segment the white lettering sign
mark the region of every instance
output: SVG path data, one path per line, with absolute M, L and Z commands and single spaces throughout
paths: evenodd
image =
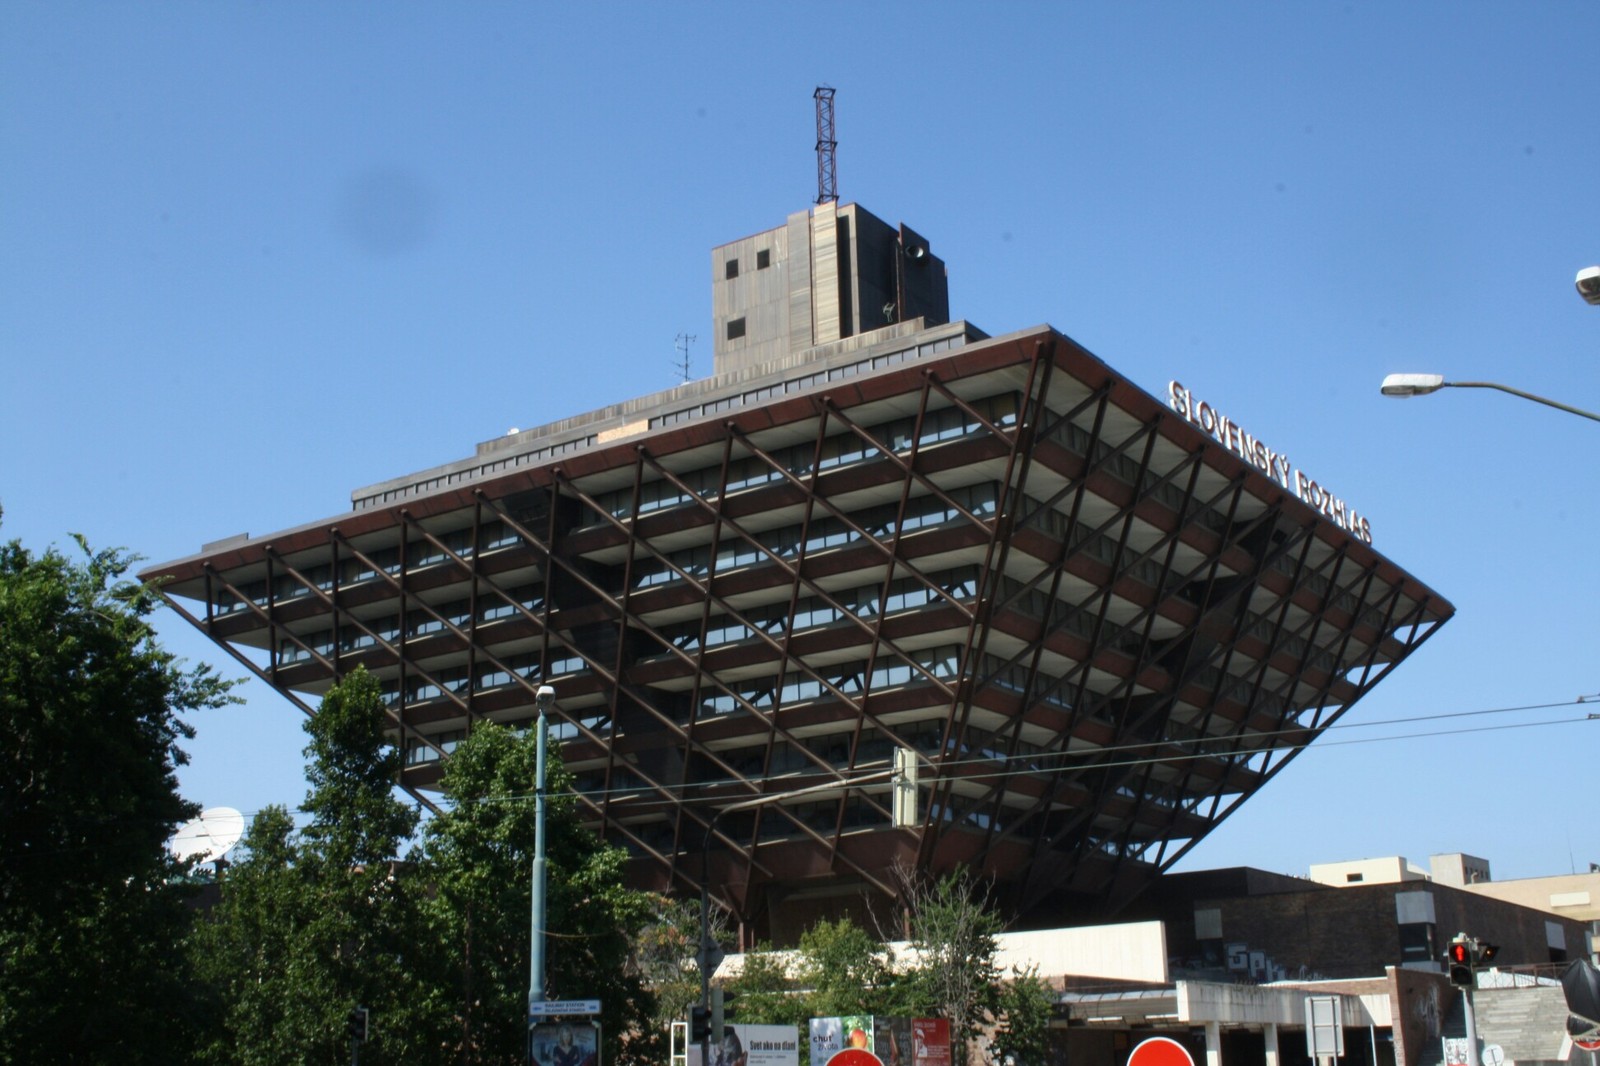
M 1286 455 L 1276 451 L 1205 401 L 1198 399 L 1178 381 L 1169 383 L 1169 405 L 1177 414 L 1209 435 L 1246 462 L 1254 466 L 1343 529 L 1365 543 L 1372 543 L 1370 521 L 1347 505 L 1345 501 L 1292 465 Z

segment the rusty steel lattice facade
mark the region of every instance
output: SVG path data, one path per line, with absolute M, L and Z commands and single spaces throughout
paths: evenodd
M 894 892 L 894 863 L 939 870 L 969 863 L 994 876 L 1015 913 L 1044 915 L 1065 902 L 1114 910 L 1248 798 L 1452 615 L 1449 603 L 1058 333 L 1042 329 L 861 363 L 849 375 L 792 369 L 690 418 L 667 416 L 517 468 L 421 482 L 337 519 L 228 545 L 152 570 L 173 606 L 306 711 L 338 675 L 361 663 L 382 678 L 408 789 L 430 797 L 443 758 L 477 721 L 529 722 L 538 685 L 557 687 L 556 736 L 596 828 L 631 851 L 636 882 L 665 890 L 695 890 L 711 815 L 734 802 L 838 784 L 717 819 L 709 854 L 713 893 L 761 936 L 778 900 L 812 890 Z M 897 747 L 914 749 L 920 766 L 919 826 L 892 829 L 885 774 Z

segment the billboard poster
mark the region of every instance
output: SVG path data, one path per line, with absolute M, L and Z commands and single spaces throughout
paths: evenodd
M 943 1019 L 913 1019 L 901 1017 L 857 1015 L 812 1019 L 810 1023 L 811 1066 L 901 1066 L 950 1066 L 948 1023 Z
M 825 1066 L 834 1056 L 847 1049 L 872 1052 L 874 1025 L 872 1015 L 853 1015 L 811 1019 L 809 1024 L 811 1057 L 811 1066 Z
M 874 1021 L 872 1051 L 885 1066 L 912 1066 L 912 1046 L 911 1019 L 902 1017 L 875 1016 Z
M 910 1024 L 911 1028 L 914 1066 L 951 1066 L 951 1049 L 949 1025 L 947 1018 L 932 1019 L 913 1019 Z
M 535 1066 L 599 1066 L 600 1039 L 598 1026 L 588 1022 L 542 1022 L 529 1027 L 530 1062 Z
M 785 1025 L 759 1025 L 725 1024 L 723 1039 L 712 1043 L 710 1066 L 799 1066 L 799 1038 L 797 1027 Z M 696 1043 L 687 1047 L 688 1066 L 702 1066 L 702 1047 Z

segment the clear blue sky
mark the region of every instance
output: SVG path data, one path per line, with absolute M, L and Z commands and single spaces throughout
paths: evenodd
M 952 312 L 995 334 L 1048 321 L 1160 397 L 1175 377 L 1370 516 L 1377 548 L 1455 602 L 1457 618 L 1184 862 L 1186 868 L 1246 864 L 1302 875 L 1313 861 L 1464 851 L 1489 858 L 1497 879 L 1585 869 L 1600 858 L 1599 704 L 1385 726 L 1393 720 L 1571 701 L 1600 691 L 1599 425 L 1492 392 L 1455 390 L 1404 402 L 1379 397 L 1380 378 L 1398 370 L 1495 381 L 1600 409 L 1600 314 L 1574 293 L 1574 272 L 1600 260 L 1600 5 L 1574 3 L 663 4 L 13 3 L 0 4 L 0 534 L 42 548 L 75 532 L 162 562 L 239 531 L 260 534 L 342 512 L 352 488 L 462 457 L 480 440 L 672 385 L 675 335 L 695 333 L 694 372 L 710 372 L 710 247 L 777 224 L 815 196 L 813 86 L 837 86 L 840 196 L 923 232 L 950 268 Z M 250 810 L 303 797 L 299 712 L 254 680 L 245 706 L 199 715 L 182 786 L 192 800 Z M 238 669 L 176 616 L 161 616 L 161 637 L 180 655 Z

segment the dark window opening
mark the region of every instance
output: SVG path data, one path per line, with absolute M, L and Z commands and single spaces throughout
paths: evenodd
M 766 249 L 757 250 L 757 256 L 756 263 L 758 270 L 767 268 L 771 265 L 770 256 L 770 250 Z
M 739 318 L 730 320 L 727 324 L 726 336 L 728 340 L 738 339 L 744 337 L 746 331 L 745 318 Z
M 1346 876 L 1347 883 L 1358 883 L 1364 881 L 1364 874 L 1360 873 L 1348 873 Z
M 725 278 L 732 279 L 738 277 L 739 273 L 739 267 L 737 258 L 726 261 L 725 266 Z
M 1405 923 L 1398 926 L 1399 941 L 1401 950 L 1401 963 L 1406 964 L 1419 964 L 1435 961 L 1439 957 L 1435 947 L 1436 941 L 1436 930 L 1433 923 Z

